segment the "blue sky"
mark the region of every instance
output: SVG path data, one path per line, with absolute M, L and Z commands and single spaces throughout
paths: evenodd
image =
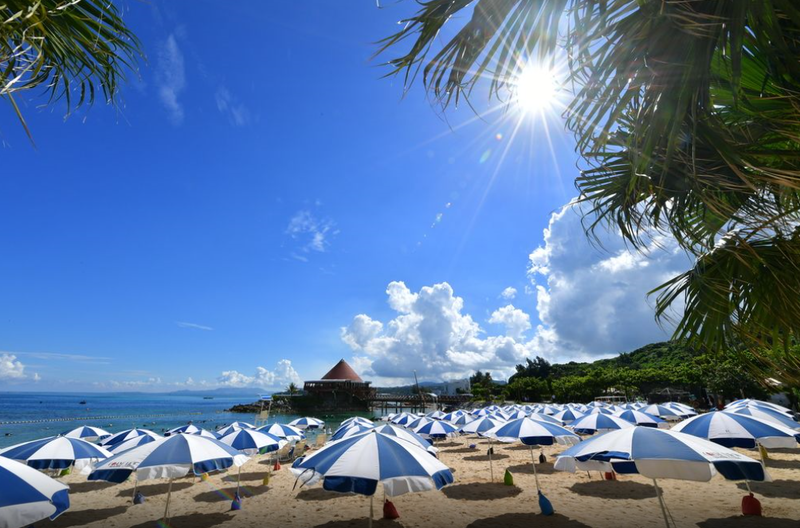
M 521 118 L 514 108 L 477 118 L 469 108 L 449 109 L 445 119 L 417 88 L 404 97 L 400 79 L 384 79 L 374 42 L 398 29 L 396 23 L 417 5 L 409 2 L 378 9 L 373 2 L 350 2 L 346 10 L 334 2 L 225 3 L 197 0 L 188 10 L 173 2 L 127 3 L 126 18 L 143 43 L 149 61 L 125 88 L 120 108 L 98 105 L 62 120 L 63 107 L 41 108 L 42 99 L 30 98 L 24 110 L 38 148 L 31 147 L 8 106 L 0 106 L 4 167 L 0 183 L 0 386 L 10 390 L 163 390 L 207 385 L 279 388 L 291 380 L 318 378 L 342 356 L 372 379 L 387 383 L 408 380 L 415 366 L 426 379 L 456 378 L 475 368 L 493 369 L 501 377 L 526 356 L 540 354 L 554 360 L 600 357 L 663 338 L 644 297 L 645 287 L 683 268 L 683 257 L 667 245 L 666 255 L 630 256 L 613 236 L 603 253 L 591 248 L 580 233 L 577 213 L 563 207 L 574 195 L 577 155 L 558 119 L 549 120 L 549 141 L 540 118 Z M 493 104 L 477 95 L 476 107 L 487 111 Z

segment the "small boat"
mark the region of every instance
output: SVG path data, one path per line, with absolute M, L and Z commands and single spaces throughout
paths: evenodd
M 204 396 L 203 399 L 206 400 L 213 400 L 214 398 L 210 396 Z
M 85 400 L 83 400 L 78 403 L 81 405 L 86 405 L 87 403 L 87 401 Z

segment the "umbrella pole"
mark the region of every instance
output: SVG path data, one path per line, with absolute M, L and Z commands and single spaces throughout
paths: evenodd
M 374 494 L 370 496 L 370 507 L 369 520 L 368 524 L 369 528 L 372 528 L 374 511 L 373 513 L 373 504 Z
M 749 485 L 749 481 L 747 480 L 745 480 L 745 482 L 748 493 L 752 494 L 752 492 Z
M 489 438 L 489 448 L 488 453 L 490 465 L 490 469 L 491 481 L 494 482 L 493 466 L 492 451 L 492 447 L 491 438 Z
M 134 501 L 135 500 L 136 492 L 138 484 L 138 479 L 135 473 L 134 474 L 135 479 L 134 483 L 134 486 L 132 496 L 132 501 Z
M 240 487 L 241 469 L 241 464 L 238 468 L 237 481 L 237 493 L 238 495 L 240 491 Z
M 537 489 L 537 492 L 540 491 L 540 487 L 538 479 L 533 451 L 533 445 L 529 446 L 532 462 L 533 471 Z
M 172 480 L 170 477 L 168 489 L 168 493 L 164 515 L 163 521 L 166 522 L 168 517 L 168 513 L 170 500 L 172 484 Z
M 653 482 L 662 512 L 665 522 L 666 528 L 670 528 L 669 520 L 668 517 L 663 497 L 660 489 L 655 478 Z

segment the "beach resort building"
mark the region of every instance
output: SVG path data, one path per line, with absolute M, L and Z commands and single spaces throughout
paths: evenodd
M 307 397 L 313 400 L 316 407 L 334 410 L 350 410 L 368 408 L 370 400 L 375 396 L 375 389 L 371 387 L 371 382 L 363 380 L 345 360 L 342 359 L 319 380 L 304 381 L 304 391 Z

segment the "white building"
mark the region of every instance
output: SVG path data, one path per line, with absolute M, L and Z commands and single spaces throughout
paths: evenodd
M 460 393 L 471 393 L 471 387 L 470 383 L 469 378 L 464 379 L 460 380 L 449 381 L 444 384 L 442 395 L 452 396 L 456 395 Z

